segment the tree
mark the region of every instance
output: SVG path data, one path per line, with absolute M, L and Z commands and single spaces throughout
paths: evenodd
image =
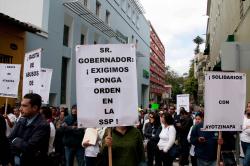
M 185 93 L 186 93 L 190 94 L 191 98 L 193 98 L 195 102 L 196 103 L 197 103 L 197 99 L 198 87 L 198 81 L 194 76 L 194 60 L 191 60 L 191 62 L 189 70 L 189 74 L 187 78 L 187 79 L 184 80 L 184 85 Z
M 171 95 L 172 102 L 176 103 L 176 95 L 178 94 L 182 94 L 183 82 L 183 77 L 180 77 L 175 71 L 171 70 L 169 66 L 166 66 L 166 70 L 165 79 L 166 84 L 171 85 L 172 85 L 172 97 Z
M 197 44 L 197 45 L 194 51 L 196 55 L 197 54 L 200 52 L 200 47 L 199 49 L 200 44 L 204 43 L 204 39 L 203 39 L 199 36 L 197 36 L 194 40 L 193 38 L 193 42 Z

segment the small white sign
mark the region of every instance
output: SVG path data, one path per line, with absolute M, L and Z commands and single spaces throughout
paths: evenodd
M 41 84 L 40 80 L 41 64 L 41 54 L 42 48 L 26 53 L 25 55 L 24 62 L 23 85 L 23 89 L 22 94 L 23 96 L 28 93 L 33 93 L 40 94 Z
M 0 95 L 1 97 L 16 98 L 18 97 L 18 87 L 20 79 L 20 73 L 21 65 L 19 64 L 0 64 Z
M 137 86 L 136 67 L 135 45 L 129 44 L 108 44 L 104 45 L 90 45 L 76 46 L 76 78 L 78 113 L 78 127 L 101 127 L 124 126 L 136 125 L 138 119 L 138 114 L 137 110 L 138 104 Z
M 226 72 L 207 72 L 205 75 L 205 99 L 204 124 L 203 129 L 209 131 L 238 131 L 242 130 L 242 126 L 245 108 L 246 92 L 246 74 L 242 73 Z
M 176 107 L 177 105 L 177 114 L 181 113 L 180 112 L 180 108 L 183 107 L 184 107 L 187 112 L 189 112 L 189 94 L 181 94 L 177 95 L 177 102 Z
M 41 71 L 41 87 L 40 94 L 42 98 L 42 103 L 44 104 L 48 104 L 49 102 L 49 95 L 51 82 L 52 74 L 53 70 L 52 69 L 42 68 Z

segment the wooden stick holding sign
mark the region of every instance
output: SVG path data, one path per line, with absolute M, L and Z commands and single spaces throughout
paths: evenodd
M 221 142 L 220 142 L 222 139 L 222 131 L 219 131 L 218 141 L 217 152 L 217 166 L 220 166 L 220 162 L 221 148 Z
M 7 115 L 7 108 L 8 102 L 8 98 L 6 98 L 5 107 L 5 115 Z
M 112 146 L 108 146 L 108 150 L 109 162 L 109 166 L 112 166 Z M 113 129 L 109 128 L 108 129 L 108 136 L 111 137 L 111 130 Z

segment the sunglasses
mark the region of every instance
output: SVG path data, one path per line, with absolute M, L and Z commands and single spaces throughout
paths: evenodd
M 246 113 L 248 117 L 249 115 L 250 117 L 250 113 Z

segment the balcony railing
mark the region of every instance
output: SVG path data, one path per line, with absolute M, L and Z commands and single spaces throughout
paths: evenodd
M 98 29 L 105 34 L 110 37 L 116 37 L 116 32 L 103 21 L 99 18 L 83 5 L 81 1 L 77 0 L 73 0 L 71 1 L 70 1 L 63 3 L 63 5 L 79 16 L 92 25 L 96 28 Z

